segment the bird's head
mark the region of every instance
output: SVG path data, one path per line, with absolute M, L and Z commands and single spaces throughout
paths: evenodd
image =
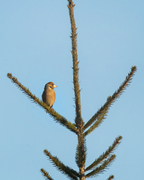
M 53 82 L 48 82 L 45 86 L 45 90 L 49 88 L 49 89 L 53 89 L 57 87 Z

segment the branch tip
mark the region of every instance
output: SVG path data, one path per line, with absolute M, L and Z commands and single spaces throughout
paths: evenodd
M 7 77 L 11 79 L 12 79 L 12 74 L 11 73 L 7 73 Z

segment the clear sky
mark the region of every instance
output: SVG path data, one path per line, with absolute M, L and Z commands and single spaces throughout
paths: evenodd
M 78 171 L 78 169 L 75 163 L 75 153 L 77 141 L 76 135 L 57 123 L 39 106 L 34 103 L 13 84 L 6 76 L 8 72 L 13 74 L 18 80 L 40 99 L 44 86 L 47 82 L 52 81 L 59 87 L 55 89 L 56 93 L 56 101 L 54 105 L 54 109 L 73 123 L 75 116 L 73 87 L 72 80 L 72 72 L 71 41 L 70 37 L 71 33 L 67 0 L 0 0 L 0 81 L 1 85 L 0 92 L 0 112 L 0 180 L 43 180 L 44 178 L 39 170 L 43 168 L 48 171 L 55 180 L 65 180 L 68 178 L 55 169 L 43 152 L 46 149 L 56 156 L 63 162 Z M 106 172 L 93 179 L 105 180 L 113 173 L 117 180 L 144 180 L 144 104 L 144 15 L 144 0 L 109 0 L 81 1 L 75 0 L 75 14 L 78 37 L 78 57 L 80 61 L 80 69 L 79 73 L 81 93 L 82 116 L 85 122 L 104 104 L 108 96 L 112 95 L 118 88 L 125 79 L 132 66 L 137 65 L 137 71 L 130 85 L 117 101 L 111 107 L 107 117 L 100 127 L 88 136 L 86 140 L 87 144 L 87 158 L 86 167 L 90 164 L 110 146 L 118 135 L 124 136 L 122 142 L 115 151 L 117 157 Z

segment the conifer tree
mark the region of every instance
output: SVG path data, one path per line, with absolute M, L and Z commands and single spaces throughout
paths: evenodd
M 66 165 L 62 162 L 56 157 L 51 154 L 48 150 L 44 150 L 45 155 L 50 159 L 54 166 L 63 173 L 70 179 L 77 180 L 85 180 L 86 178 L 93 177 L 101 173 L 109 166 L 116 156 L 113 152 L 115 148 L 120 142 L 123 136 L 118 136 L 114 141 L 112 145 L 96 159 L 87 167 L 85 167 L 86 157 L 86 142 L 85 138 L 98 127 L 102 123 L 106 116 L 110 107 L 113 103 L 122 93 L 129 84 L 136 70 L 136 66 L 132 66 L 130 73 L 126 77 L 124 81 L 120 86 L 112 95 L 108 97 L 104 105 L 85 123 L 83 120 L 81 113 L 80 89 L 79 84 L 79 68 L 78 64 L 79 64 L 77 53 L 77 34 L 76 30 L 77 30 L 74 17 L 74 6 L 73 0 L 68 0 L 68 7 L 70 19 L 71 27 L 72 52 L 73 70 L 73 82 L 74 86 L 75 104 L 75 109 L 76 115 L 74 124 L 72 123 L 53 109 L 48 106 L 42 100 L 38 99 L 35 95 L 31 93 L 29 89 L 24 86 L 10 73 L 6 74 L 12 81 L 14 83 L 31 99 L 36 103 L 40 105 L 47 112 L 51 115 L 56 122 L 58 122 L 69 130 L 76 134 L 78 141 L 76 151 L 76 158 L 75 156 L 76 163 L 79 169 L 79 172 L 73 169 Z M 54 180 L 45 169 L 41 169 L 41 171 L 46 178 L 50 180 Z M 110 180 L 115 177 L 112 175 L 107 179 Z

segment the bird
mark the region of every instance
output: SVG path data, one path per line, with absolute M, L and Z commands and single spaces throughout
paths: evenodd
M 51 109 L 55 101 L 56 95 L 54 89 L 54 88 L 58 87 L 52 82 L 49 82 L 45 85 L 44 90 L 42 94 L 42 98 L 43 102 L 47 104 Z

